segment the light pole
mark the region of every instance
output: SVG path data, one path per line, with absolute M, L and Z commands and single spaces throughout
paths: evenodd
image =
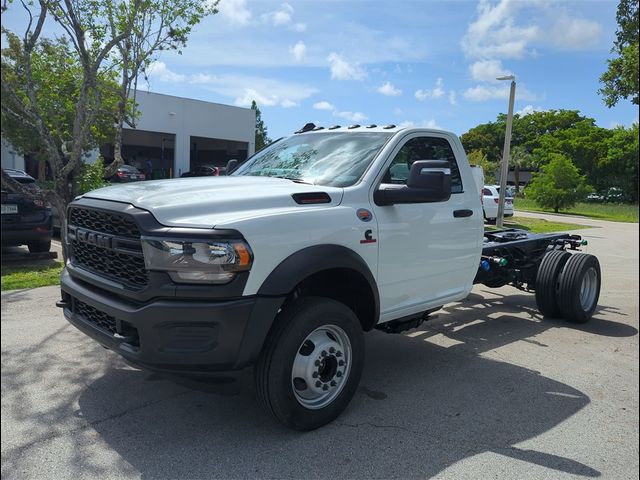
M 511 82 L 506 128 L 501 168 L 499 199 L 498 211 L 496 221 L 496 225 L 499 229 L 503 227 L 504 211 L 504 203 L 505 201 L 509 161 L 513 114 L 516 84 L 514 75 L 510 75 L 508 76 L 498 77 L 497 80 L 501 81 L 510 80 Z

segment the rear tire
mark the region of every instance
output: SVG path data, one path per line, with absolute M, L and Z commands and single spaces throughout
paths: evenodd
M 51 242 L 50 240 L 48 241 L 42 241 L 29 243 L 27 246 L 30 253 L 40 253 L 49 252 L 51 247 Z
M 286 426 L 296 430 L 307 431 L 321 427 L 337 418 L 347 406 L 356 391 L 362 371 L 364 360 L 364 341 L 362 328 L 358 319 L 350 308 L 334 300 L 320 297 L 303 297 L 290 305 L 279 315 L 266 341 L 255 368 L 255 378 L 258 396 L 261 404 L 273 417 Z
M 558 283 L 561 273 L 571 254 L 562 250 L 553 250 L 545 254 L 539 267 L 536 278 L 535 293 L 536 303 L 540 312 L 546 317 L 559 318 L 561 313 L 557 297 Z
M 558 304 L 564 318 L 569 321 L 576 323 L 585 323 L 591 318 L 597 306 L 601 284 L 601 271 L 598 259 L 591 254 L 574 254 L 567 262 L 559 279 L 558 298 Z

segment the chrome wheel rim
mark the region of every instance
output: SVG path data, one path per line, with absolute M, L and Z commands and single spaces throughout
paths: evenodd
M 580 291 L 580 300 L 581 306 L 584 311 L 589 311 L 593 306 L 597 292 L 597 272 L 595 268 L 591 267 L 585 274 L 582 280 Z
M 352 353 L 349 338 L 342 328 L 334 325 L 325 325 L 316 329 L 307 336 L 298 349 L 293 363 L 291 375 L 291 384 L 295 398 L 304 407 L 310 409 L 319 409 L 325 407 L 337 398 L 347 381 L 350 371 Z

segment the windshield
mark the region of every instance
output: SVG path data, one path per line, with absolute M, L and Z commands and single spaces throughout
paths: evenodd
M 278 141 L 259 152 L 231 174 L 235 176 L 265 176 L 285 178 L 300 182 L 328 186 L 344 187 L 353 185 L 359 180 L 371 162 L 393 133 L 386 132 L 328 132 L 303 135 L 295 135 Z

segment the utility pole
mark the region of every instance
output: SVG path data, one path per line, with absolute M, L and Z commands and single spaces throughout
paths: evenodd
M 504 213 L 504 207 L 506 192 L 509 162 L 513 114 L 516 84 L 514 75 L 508 75 L 510 76 L 498 77 L 497 80 L 510 80 L 511 82 L 509 102 L 503 151 L 501 167 L 500 185 L 498 211 L 496 221 L 496 225 L 499 229 L 503 227 Z

